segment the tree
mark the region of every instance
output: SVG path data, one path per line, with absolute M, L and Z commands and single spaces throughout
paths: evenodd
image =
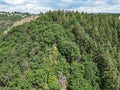
M 59 46 L 59 49 L 62 55 L 65 56 L 68 62 L 69 63 L 70 63 L 75 60 L 80 56 L 80 52 L 79 49 L 75 43 L 67 41 L 62 41 Z

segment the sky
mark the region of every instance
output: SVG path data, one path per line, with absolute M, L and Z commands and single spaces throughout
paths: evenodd
M 46 12 L 50 10 L 70 10 L 82 12 L 82 11 L 90 13 L 120 13 L 120 0 L 0 0 L 0 11 L 14 12 L 15 11 L 24 12 L 35 13 Z

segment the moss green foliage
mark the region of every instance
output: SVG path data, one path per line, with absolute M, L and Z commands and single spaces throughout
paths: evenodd
M 77 57 L 79 57 L 80 52 L 78 46 L 77 48 L 77 44 L 76 46 L 75 43 L 68 41 L 63 41 L 62 43 L 61 41 L 59 48 L 61 49 L 59 49 L 62 55 L 65 56 L 69 63 L 73 62 L 72 61 L 77 59 Z
M 119 14 L 91 14 L 75 12 L 63 11 L 50 11 L 44 14 L 40 14 L 38 19 L 29 23 L 25 23 L 25 24 L 14 27 L 9 31 L 7 35 L 0 34 L 0 89 L 3 90 L 120 90 L 120 21 L 118 18 Z

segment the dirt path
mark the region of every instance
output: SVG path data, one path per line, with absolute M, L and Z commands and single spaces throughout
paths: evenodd
M 14 24 L 10 27 L 8 27 L 8 29 L 3 32 L 3 33 L 7 35 L 11 28 L 15 27 L 19 25 L 21 25 L 25 23 L 30 22 L 38 18 L 40 16 L 32 16 L 34 15 L 27 17 L 19 21 L 12 23 Z
M 120 21 L 120 16 L 118 18 Z

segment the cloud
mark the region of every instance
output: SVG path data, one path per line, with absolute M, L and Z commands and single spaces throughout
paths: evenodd
M 25 2 L 25 0 L 3 0 L 3 1 L 12 5 L 17 5 L 26 3 Z
M 114 7 L 110 5 L 100 5 L 100 6 L 86 7 L 80 7 L 72 9 L 75 11 L 78 11 L 82 12 L 82 11 L 90 13 L 120 13 L 120 5 L 115 5 Z
M 90 12 L 105 12 L 116 13 L 120 13 L 120 0 L 0 0 L 0 11 L 16 11 L 27 12 L 34 13 L 45 12 L 49 10 L 63 9 L 70 10 L 77 10 L 81 12 L 81 11 Z
M 120 5 L 120 0 L 106 0 L 106 4 L 111 5 Z
M 49 10 L 52 10 L 52 7 L 44 6 L 44 4 L 42 5 L 43 4 L 38 1 L 40 0 L 28 0 L 30 1 L 26 0 L 0 0 L 0 9 L 1 11 L 5 11 L 14 12 L 14 11 L 27 12 L 34 13 L 45 12 Z
M 7 11 L 17 11 L 15 10 L 25 12 L 36 13 L 45 12 L 53 9 L 50 7 L 43 7 L 36 5 L 30 4 L 26 4 L 26 6 L 23 5 L 21 6 L 22 5 L 18 6 L 14 7 L 15 8 L 11 8 Z

